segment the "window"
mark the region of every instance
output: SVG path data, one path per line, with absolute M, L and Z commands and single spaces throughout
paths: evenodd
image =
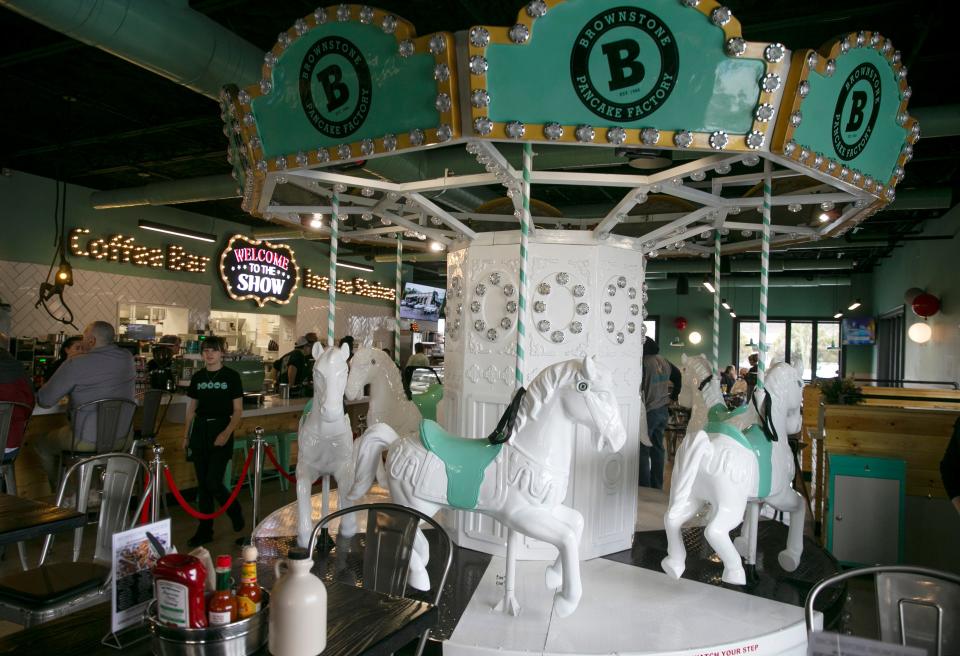
M 767 369 L 773 361 L 801 362 L 803 366 L 803 379 L 808 380 L 815 378 L 831 378 L 841 375 L 840 323 L 834 320 L 798 319 L 769 320 L 767 326 Z M 737 320 L 735 334 L 735 354 L 738 368 L 749 368 L 748 356 L 753 353 L 759 353 L 759 322 L 755 320 Z
M 658 322 L 656 318 L 648 318 L 643 321 L 643 325 L 646 327 L 645 335 L 656 341 L 657 339 L 657 330 Z

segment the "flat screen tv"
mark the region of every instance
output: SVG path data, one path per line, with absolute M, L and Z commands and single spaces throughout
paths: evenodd
M 844 318 L 842 322 L 842 345 L 874 345 L 876 342 L 876 326 L 874 318 L 870 317 L 855 317 L 851 318 Z
M 445 289 L 408 282 L 404 286 L 400 307 L 400 315 L 402 319 L 436 321 L 439 317 L 439 313 L 445 297 Z
M 149 324 L 128 324 L 126 334 L 127 339 L 134 340 L 150 341 L 156 339 L 156 326 Z

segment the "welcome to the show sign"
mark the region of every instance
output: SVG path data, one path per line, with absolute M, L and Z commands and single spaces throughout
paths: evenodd
M 235 300 L 254 300 L 262 308 L 268 301 L 283 305 L 290 302 L 297 287 L 299 279 L 298 269 L 293 250 L 287 245 L 252 239 L 242 235 L 235 235 L 228 242 L 220 257 L 220 274 L 229 296 Z

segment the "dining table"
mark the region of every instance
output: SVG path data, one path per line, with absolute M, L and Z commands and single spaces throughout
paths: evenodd
M 327 589 L 327 644 L 322 656 L 387 656 L 413 640 L 437 622 L 438 608 L 425 602 L 401 597 L 394 597 L 370 590 L 338 582 L 325 582 Z M 43 624 L 4 636 L 0 640 L 0 655 L 30 653 L 64 656 L 145 655 L 152 653 L 152 641 L 146 624 L 124 631 L 122 652 L 102 642 L 110 632 L 110 603 L 94 606 Z M 256 654 L 269 654 L 265 644 Z
M 45 502 L 7 494 L 0 494 L 0 546 L 45 536 L 50 533 L 81 527 L 87 522 L 86 514 Z

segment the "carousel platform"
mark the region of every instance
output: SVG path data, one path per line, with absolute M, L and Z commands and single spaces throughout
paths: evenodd
M 786 542 L 786 527 L 775 521 L 761 521 L 758 533 L 758 562 L 745 587 L 721 584 L 722 565 L 703 537 L 703 529 L 694 523 L 683 531 L 688 551 L 687 568 L 682 579 L 673 581 L 660 570 L 659 563 L 666 554 L 665 532 L 655 529 L 661 500 L 658 491 L 641 490 L 636 531 L 631 549 L 581 563 L 584 593 L 578 610 L 568 618 L 558 618 L 553 609 L 553 594 L 543 585 L 545 562 L 521 561 L 517 563 L 517 596 L 522 608 L 520 615 L 512 618 L 491 610 L 503 593 L 504 559 L 462 548 L 454 548 L 454 561 L 442 603 L 441 620 L 430 636 L 441 643 L 444 655 L 465 656 L 524 654 L 562 655 L 617 654 L 683 655 L 806 654 L 806 634 L 801 606 L 814 582 L 840 569 L 835 559 L 808 538 L 799 570 L 788 574 L 778 566 L 776 556 Z M 272 513 L 258 526 L 255 537 L 262 559 L 281 558 L 295 541 L 296 507 L 292 503 Z M 838 590 L 817 604 L 828 626 L 839 616 L 844 594 Z M 364 502 L 389 501 L 387 493 L 376 487 Z M 315 519 L 319 518 L 320 494 L 313 497 Z M 330 571 L 319 556 L 317 569 Z M 336 491 L 332 492 L 331 507 L 336 508 Z M 426 530 L 427 539 L 433 543 L 434 537 Z

